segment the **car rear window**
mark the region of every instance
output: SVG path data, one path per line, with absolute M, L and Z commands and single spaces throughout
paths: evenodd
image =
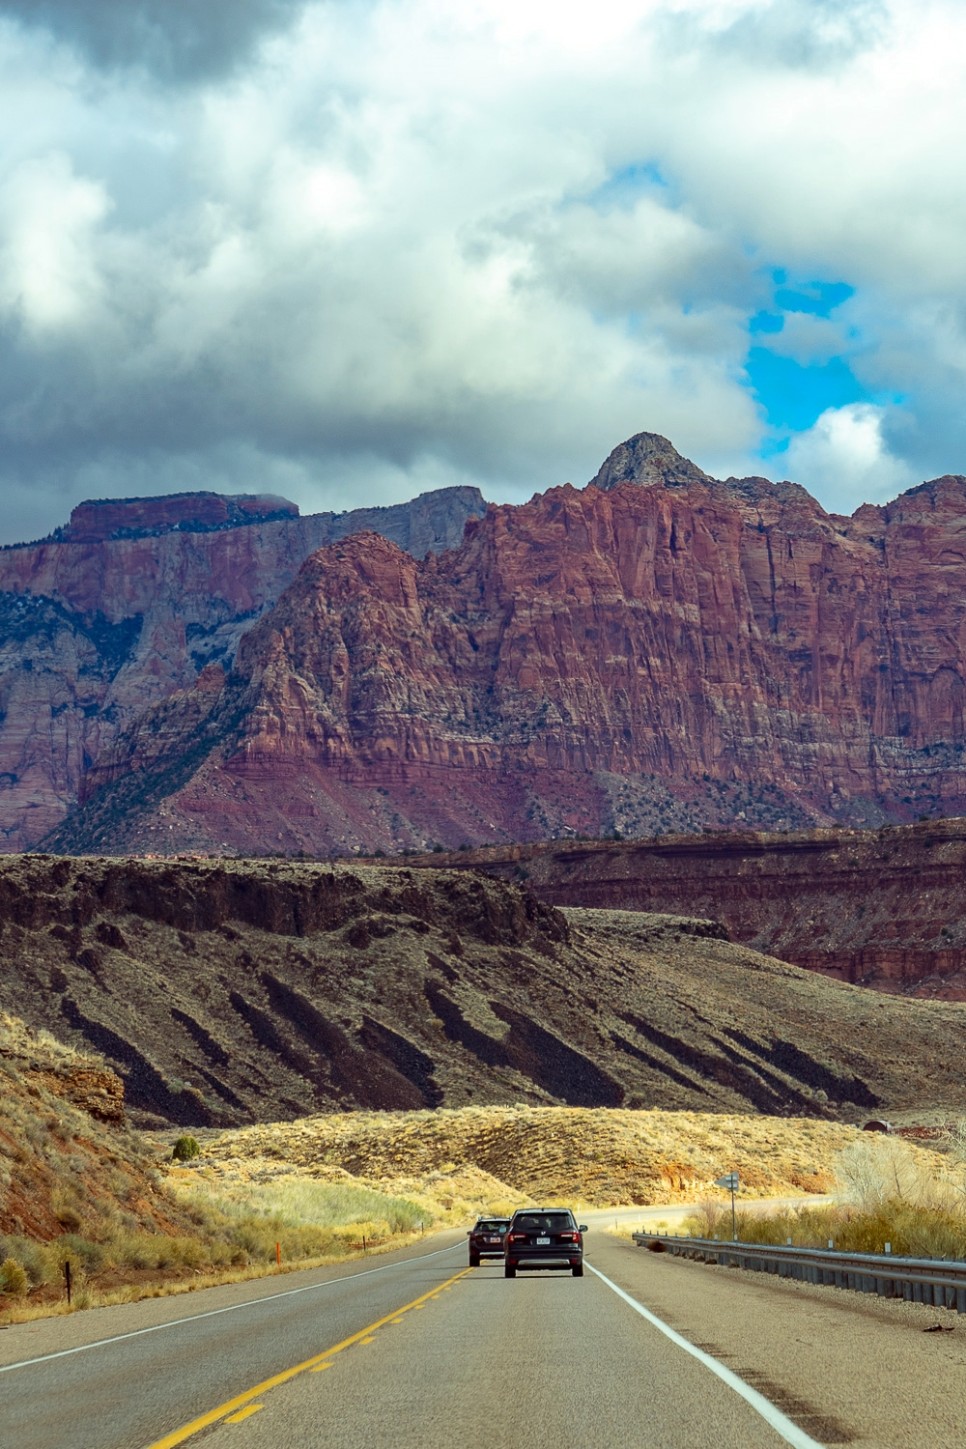
M 571 1228 L 574 1223 L 570 1212 L 552 1212 L 554 1213 L 526 1214 L 519 1216 L 516 1220 L 516 1225 L 524 1230 L 545 1229 L 556 1232 L 565 1231 Z
M 507 1220 L 482 1220 L 477 1223 L 477 1230 L 490 1232 L 493 1231 L 503 1231 L 507 1225 Z

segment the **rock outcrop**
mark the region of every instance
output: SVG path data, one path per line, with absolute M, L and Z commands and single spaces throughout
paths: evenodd
M 452 488 L 425 495 L 405 505 L 299 517 L 297 506 L 275 497 L 224 497 L 211 493 L 83 503 L 73 511 L 70 524 L 47 541 L 0 550 L 0 851 L 34 846 L 77 800 L 89 768 L 110 746 L 122 728 L 172 691 L 189 687 L 208 666 L 230 667 L 240 636 L 294 578 L 306 557 L 321 545 L 362 528 L 382 532 L 416 554 L 458 544 L 466 520 L 483 512 L 483 500 L 474 488 Z
M 965 811 L 966 478 L 947 477 L 914 489 L 886 507 L 863 507 L 850 519 L 828 515 L 795 483 L 708 479 L 660 439 L 646 434 L 622 446 L 599 474 L 604 486 L 554 488 L 523 506 L 497 506 L 469 524 L 460 548 L 418 561 L 383 538 L 361 533 L 319 551 L 240 643 L 231 673 L 170 697 L 99 751 L 86 773 L 85 808 L 50 840 L 58 849 L 215 849 L 346 852 L 614 832 L 637 835 L 722 825 L 777 830 L 839 823 L 865 826 Z
M 413 866 L 480 871 L 524 884 L 542 899 L 557 906 L 695 914 L 717 920 L 729 939 L 833 978 L 891 994 L 966 1002 L 966 925 L 961 904 L 966 867 L 966 819 L 955 818 L 879 830 L 828 830 L 780 835 L 747 832 L 637 841 L 552 842 L 429 855 L 411 860 Z
M 173 531 L 204 532 L 258 522 L 299 518 L 299 507 L 287 500 L 269 495 L 224 495 L 208 492 L 196 492 L 142 498 L 94 500 L 84 502 L 73 509 L 68 526 L 57 535 L 70 543 L 100 543 L 123 538 L 158 536 Z
M 966 1108 L 961 1062 L 962 1008 L 941 1002 L 898 1002 L 826 980 L 728 942 L 710 922 L 626 912 L 557 910 L 517 885 L 477 875 L 389 866 L 230 861 L 70 859 L 33 855 L 0 859 L 0 1008 L 12 1006 L 36 1031 L 44 1027 L 81 1053 L 96 1049 L 124 1081 L 127 1112 L 135 1124 L 205 1126 L 300 1117 L 313 1111 L 508 1104 L 747 1111 L 856 1120 L 928 1103 Z

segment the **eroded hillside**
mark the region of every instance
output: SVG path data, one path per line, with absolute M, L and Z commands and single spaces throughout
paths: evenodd
M 93 1233 L 123 1218 L 128 1228 L 173 1233 L 190 1224 L 186 1210 L 157 1182 L 157 1154 L 124 1123 L 122 1082 L 103 1060 L 77 1051 L 46 1034 L 32 1031 L 21 1021 L 0 1011 L 0 1089 L 4 1108 L 0 1128 L 0 1233 L 45 1241 L 70 1232 Z
M 960 1071 L 966 1014 L 957 1004 L 894 1001 L 818 977 L 727 942 L 712 922 L 623 912 L 557 910 L 512 884 L 468 873 L 269 861 L 66 859 L 30 855 L 0 861 L 0 945 L 5 963 L 0 1004 L 81 1048 L 99 1050 L 124 1080 L 133 1121 L 222 1126 L 343 1109 L 417 1109 L 488 1104 L 684 1109 L 841 1117 L 847 1120 L 926 1104 L 966 1110 L 966 1088 Z
M 925 999 L 966 1000 L 966 922 L 963 918 L 962 886 L 966 857 L 966 819 L 959 818 L 877 830 L 826 830 L 777 835 L 748 831 L 621 841 L 553 841 L 418 857 L 413 865 L 478 870 L 523 883 L 549 904 L 708 915 L 721 922 L 732 940 L 841 980 Z

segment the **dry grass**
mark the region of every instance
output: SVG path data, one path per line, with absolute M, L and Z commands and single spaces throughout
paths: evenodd
M 74 1309 L 275 1271 L 277 1246 L 287 1267 L 334 1261 L 362 1250 L 403 1240 L 434 1220 L 428 1203 L 411 1203 L 345 1177 L 337 1184 L 274 1185 L 270 1192 L 250 1183 L 247 1192 L 221 1193 L 204 1182 L 204 1175 L 172 1164 L 169 1147 L 115 1122 L 99 1122 L 63 1092 L 103 1105 L 102 1082 L 118 1084 L 99 1058 L 85 1056 L 6 1014 L 0 1016 L 0 1084 L 4 1098 L 0 1129 L 0 1323 L 65 1309 L 65 1264 L 70 1264 Z
M 382 1190 L 428 1202 L 441 1217 L 487 1211 L 526 1202 L 562 1198 L 584 1205 L 671 1203 L 704 1194 L 721 1174 L 737 1168 L 746 1189 L 758 1196 L 800 1192 L 827 1192 L 832 1184 L 831 1163 L 838 1153 L 864 1135 L 854 1128 L 812 1119 L 786 1119 L 710 1113 L 518 1107 L 470 1107 L 432 1112 L 334 1114 L 225 1132 L 202 1134 L 204 1170 L 227 1187 L 304 1177 L 320 1180 L 347 1173 Z
M 129 1143 L 139 1164 L 137 1181 L 150 1186 L 153 1220 L 166 1213 L 167 1227 L 151 1230 L 128 1209 L 111 1200 L 103 1179 L 70 1177 L 69 1110 L 54 1118 L 51 1101 L 40 1091 L 13 1102 L 28 1133 L 36 1114 L 47 1117 L 45 1145 L 56 1127 L 63 1156 L 55 1158 L 49 1198 L 60 1229 L 49 1242 L 14 1233 L 0 1234 L 0 1322 L 63 1309 L 61 1277 L 65 1258 L 72 1263 L 76 1308 L 275 1273 L 277 1243 L 286 1269 L 326 1262 L 404 1242 L 434 1227 L 463 1224 L 479 1212 L 505 1212 L 527 1202 L 558 1200 L 577 1206 L 671 1203 L 714 1195 L 713 1181 L 726 1171 L 739 1170 L 744 1193 L 765 1196 L 828 1191 L 834 1184 L 833 1167 L 880 1149 L 857 1129 L 824 1121 L 705 1113 L 531 1107 L 472 1107 L 456 1110 L 342 1113 L 223 1132 L 200 1131 L 201 1154 L 188 1164 L 170 1160 L 175 1131 L 138 1136 L 113 1129 L 101 1141 L 101 1168 L 119 1192 L 130 1194 L 130 1177 L 118 1155 L 119 1140 Z M 936 1179 L 941 1158 L 911 1146 L 903 1149 L 910 1183 Z M 89 1150 L 97 1127 L 87 1119 Z
M 887 1243 L 894 1254 L 903 1256 L 966 1259 L 966 1167 L 957 1153 L 949 1156 L 922 1150 L 901 1139 L 866 1135 L 848 1145 L 834 1160 L 836 1203 L 788 1208 L 765 1215 L 738 1212 L 737 1234 L 741 1241 L 823 1248 L 832 1243 L 837 1250 L 854 1253 L 883 1253 Z M 685 1227 L 696 1236 L 731 1236 L 730 1214 L 722 1202 L 703 1202 Z

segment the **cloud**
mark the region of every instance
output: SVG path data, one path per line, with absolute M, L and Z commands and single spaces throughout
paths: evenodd
M 62 42 L 75 47 L 88 62 L 102 70 L 130 68 L 146 71 L 158 80 L 176 83 L 221 77 L 235 69 L 262 38 L 289 24 L 301 8 L 300 0 L 125 0 L 120 4 L 113 0 L 5 0 L 3 15 L 16 18 L 24 25 L 47 32 Z
M 42 341 L 46 334 L 73 332 L 86 320 L 99 301 L 100 279 L 93 253 L 95 231 L 110 207 L 103 186 L 96 181 L 75 175 L 69 158 L 61 153 L 52 153 L 20 163 L 0 186 L 0 315 L 21 328 L 29 344 Z
M 784 459 L 791 480 L 803 483 L 811 492 L 835 498 L 838 512 L 851 513 L 864 502 L 883 503 L 920 481 L 903 461 L 891 454 L 883 435 L 884 410 L 871 405 L 858 403 L 824 411 L 811 429 L 793 438 Z
M 592 10 L 519 0 L 302 3 L 146 0 L 126 6 L 26 1 L 5 6 L 0 27 L 0 76 L 9 126 L 0 145 L 0 487 L 19 504 L 2 526 L 45 532 L 82 496 L 194 486 L 295 492 L 302 507 L 342 507 L 409 496 L 427 482 L 474 481 L 491 497 L 521 498 L 556 481 L 585 482 L 615 444 L 641 428 L 662 432 L 709 470 L 765 472 L 759 449 L 784 441 L 753 381 L 848 365 L 856 391 L 821 400 L 822 416 L 789 450 L 804 483 L 835 508 L 866 485 L 966 466 L 960 401 L 966 356 L 966 191 L 958 159 L 966 112 L 957 57 L 966 41 L 966 15 L 950 0 L 804 4 L 804 0 L 604 0 Z M 752 336 L 753 318 L 784 313 L 782 332 Z M 749 368 L 752 345 L 779 366 Z

